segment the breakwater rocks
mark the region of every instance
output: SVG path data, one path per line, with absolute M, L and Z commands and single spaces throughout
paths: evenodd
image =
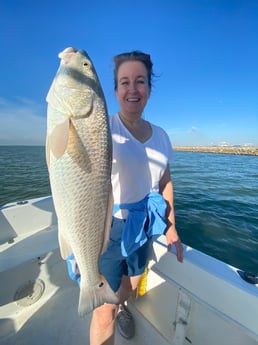
M 198 152 L 214 153 L 221 154 L 230 154 L 243 155 L 247 155 L 258 156 L 258 146 L 173 146 L 173 149 L 176 151 Z

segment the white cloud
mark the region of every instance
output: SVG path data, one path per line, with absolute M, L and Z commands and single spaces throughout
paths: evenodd
M 29 99 L 17 98 L 11 101 L 0 97 L 0 120 L 1 124 L 0 129 L 0 145 L 44 145 L 46 130 L 46 109 L 41 105 Z
M 194 126 L 191 127 L 191 132 L 195 132 L 198 131 L 198 128 Z

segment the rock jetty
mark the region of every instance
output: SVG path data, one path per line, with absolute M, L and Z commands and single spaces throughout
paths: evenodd
M 219 154 L 230 154 L 243 155 L 247 155 L 258 156 L 258 146 L 173 146 L 173 149 L 176 151 L 198 152 L 214 153 Z

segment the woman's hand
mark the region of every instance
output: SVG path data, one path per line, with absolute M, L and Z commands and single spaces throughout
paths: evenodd
M 170 226 L 167 231 L 166 234 L 167 243 L 168 247 L 167 247 L 170 252 L 172 244 L 173 245 L 175 245 L 176 251 L 177 260 L 180 262 L 183 262 L 183 247 L 179 237 L 176 230 L 173 226 Z

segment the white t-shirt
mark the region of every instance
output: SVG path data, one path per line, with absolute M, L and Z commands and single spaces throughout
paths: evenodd
M 120 119 L 118 114 L 110 116 L 110 125 L 112 136 L 113 148 L 112 181 L 114 200 L 114 204 L 128 203 L 132 203 L 140 201 L 150 192 L 159 192 L 159 182 L 164 173 L 168 163 L 172 160 L 172 145 L 166 132 L 161 128 L 152 124 L 152 136 L 146 142 L 142 143 L 135 138 L 124 125 Z M 119 217 L 125 217 L 121 213 L 115 215 Z

